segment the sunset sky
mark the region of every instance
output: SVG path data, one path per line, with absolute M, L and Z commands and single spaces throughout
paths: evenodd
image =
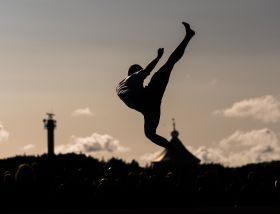
M 0 158 L 24 154 L 41 154 L 46 152 L 46 134 L 42 121 L 48 112 L 54 113 L 57 121 L 57 128 L 55 132 L 57 152 L 82 152 L 98 158 L 120 157 L 128 161 L 135 159 L 144 165 L 163 149 L 153 144 L 144 136 L 142 115 L 126 107 L 116 95 L 115 89 L 119 81 L 126 77 L 129 66 L 136 63 L 145 66 L 156 56 L 158 48 L 165 48 L 165 53 L 155 71 L 163 64 L 185 35 L 181 21 L 189 22 L 196 34 L 190 43 L 184 56 L 174 68 L 162 105 L 162 116 L 158 129 L 158 133 L 169 139 L 172 128 L 172 118 L 176 118 L 176 127 L 180 134 L 180 138 L 187 148 L 204 162 L 216 162 L 234 166 L 254 162 L 267 161 L 280 158 L 280 12 L 280 1 L 276 0 L 206 0 L 140 0 L 1 0 L 0 5 L 0 135 Z

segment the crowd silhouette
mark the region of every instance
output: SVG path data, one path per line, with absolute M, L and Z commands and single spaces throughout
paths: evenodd
M 21 156 L 0 160 L 0 199 L 1 203 L 0 210 L 11 210 L 38 209 L 42 210 L 57 209 L 83 209 L 87 210 L 98 209 L 159 208 L 180 208 L 222 206 L 230 207 L 247 206 L 261 206 L 278 207 L 280 200 L 280 162 L 253 164 L 237 168 L 229 168 L 216 164 L 202 164 L 192 168 L 185 166 L 171 167 L 163 163 L 157 163 L 141 168 L 136 160 L 128 163 L 120 159 L 113 158 L 107 161 L 100 160 L 80 154 L 67 154 L 50 157 L 46 155 L 38 156 Z

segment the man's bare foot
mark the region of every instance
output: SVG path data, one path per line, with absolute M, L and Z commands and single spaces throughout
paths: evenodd
M 191 37 L 193 37 L 195 35 L 195 31 L 194 31 L 191 29 L 189 24 L 185 22 L 182 22 L 182 23 L 184 26 L 186 30 L 186 34 Z

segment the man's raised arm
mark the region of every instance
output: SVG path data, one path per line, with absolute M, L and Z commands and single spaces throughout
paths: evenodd
M 158 50 L 158 54 L 157 57 L 148 64 L 145 69 L 142 70 L 144 71 L 142 71 L 146 78 L 148 76 L 155 67 L 159 61 L 162 56 L 164 52 L 164 49 L 163 48 L 159 48 Z

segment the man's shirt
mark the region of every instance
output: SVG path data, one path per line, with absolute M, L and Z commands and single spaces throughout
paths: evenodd
M 116 89 L 117 94 L 124 103 L 129 107 L 138 110 L 144 98 L 145 90 L 143 86 L 143 85 L 145 78 L 150 74 L 147 74 L 144 70 L 140 70 L 140 71 L 134 73 L 127 77 L 119 83 Z

